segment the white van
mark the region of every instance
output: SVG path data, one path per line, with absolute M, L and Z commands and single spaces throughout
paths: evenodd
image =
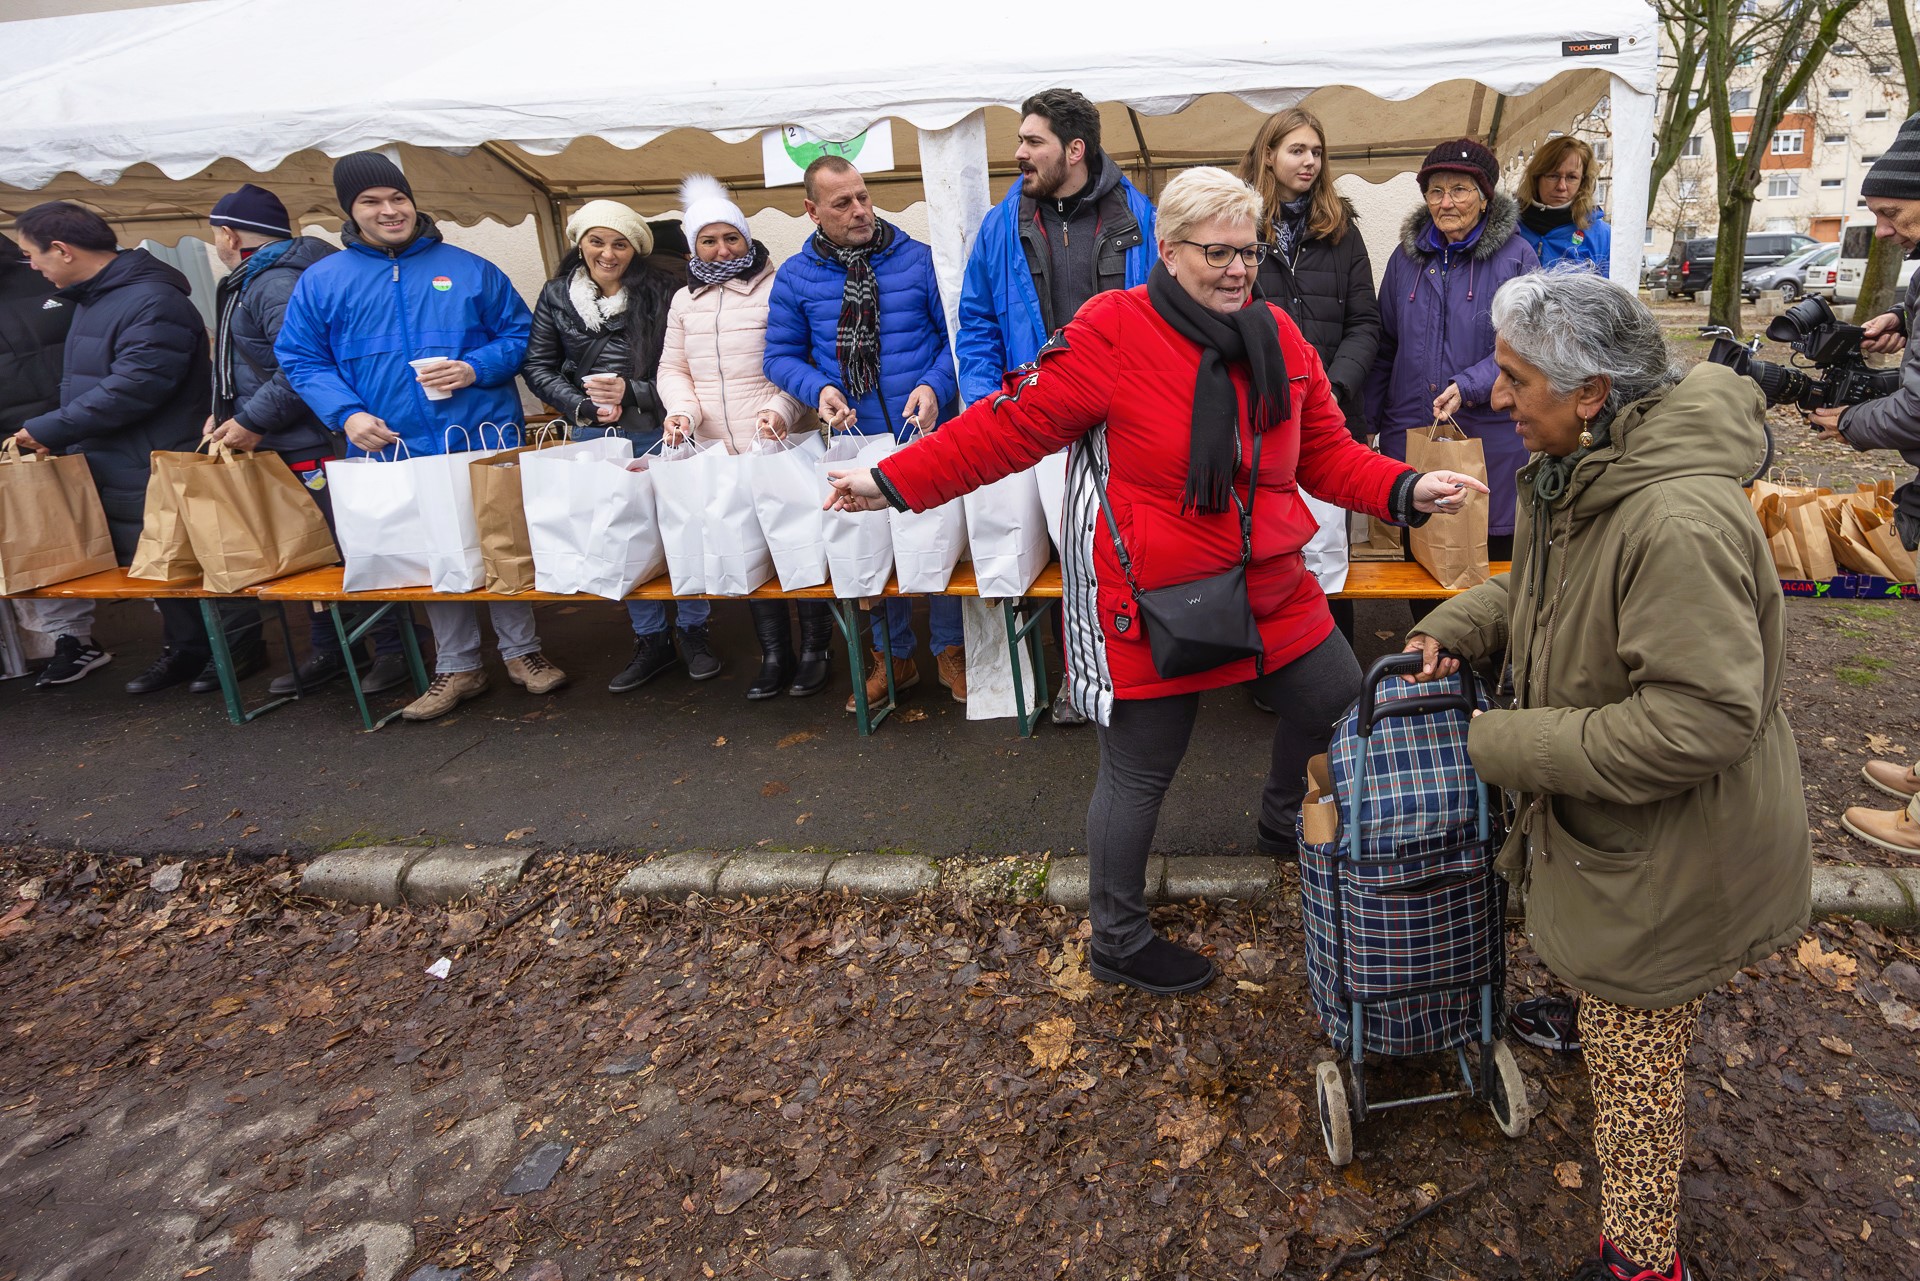
M 1874 235 L 1874 223 L 1867 222 L 1845 226 L 1843 233 L 1832 298 L 1834 306 L 1855 304 L 1858 300 L 1869 249 Z M 1896 298 L 1902 298 L 1915 269 L 1916 260 L 1910 256 L 1900 264 Z

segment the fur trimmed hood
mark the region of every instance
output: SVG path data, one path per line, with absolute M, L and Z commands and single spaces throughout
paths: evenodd
M 1519 208 L 1517 201 L 1507 193 L 1496 190 L 1489 200 L 1481 235 L 1469 251 L 1471 261 L 1484 262 L 1500 250 L 1515 234 L 1518 226 Z M 1417 208 L 1403 221 L 1399 245 L 1411 258 L 1420 259 L 1427 251 L 1420 246 L 1421 235 L 1433 224 L 1431 216 L 1424 205 Z

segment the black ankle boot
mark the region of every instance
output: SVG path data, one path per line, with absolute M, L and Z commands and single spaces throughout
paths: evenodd
M 799 606 L 801 617 L 801 636 L 800 651 L 791 684 L 787 691 L 792 696 L 802 697 L 816 694 L 825 689 L 830 680 L 833 642 L 836 627 L 829 606 L 807 601 Z
M 795 668 L 791 627 L 787 604 L 783 601 L 752 601 L 750 611 L 763 656 L 761 669 L 746 693 L 747 699 L 757 701 L 776 697 L 787 687 Z

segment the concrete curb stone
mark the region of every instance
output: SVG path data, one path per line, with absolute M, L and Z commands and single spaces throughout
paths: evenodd
M 1915 919 L 1916 890 L 1920 890 L 1920 877 L 1881 868 L 1820 865 L 1815 867 L 1812 876 L 1812 896 L 1815 916 L 1846 915 L 1881 924 L 1912 924 Z
M 751 852 L 734 855 L 719 874 L 713 892 L 715 897 L 730 898 L 752 895 L 761 896 L 784 893 L 814 893 L 822 889 L 835 856 L 828 854 Z
M 322 855 L 307 865 L 301 876 L 301 892 L 317 897 L 337 901 L 393 907 L 403 902 L 403 886 L 405 875 L 414 862 L 431 851 L 425 847 L 385 845 L 335 851 Z
M 1280 875 L 1280 861 L 1269 857 L 1193 856 L 1168 860 L 1166 878 L 1166 898 L 1170 901 L 1182 901 L 1193 898 L 1249 900 L 1259 898 L 1272 890 Z
M 731 857 L 727 852 L 685 851 L 638 864 L 622 881 L 618 893 L 628 896 L 645 896 L 683 899 L 692 895 L 713 896 L 717 880 Z
M 430 850 L 412 863 L 404 872 L 402 890 L 408 902 L 443 904 L 480 896 L 497 889 L 509 889 L 518 883 L 533 858 L 533 852 L 498 848 L 442 849 Z
M 1084 856 L 1068 856 L 1052 859 L 1047 865 L 1047 877 L 1045 889 L 1045 901 L 1052 905 L 1084 910 L 1089 901 L 1089 859 Z
M 846 892 L 855 896 L 888 899 L 906 898 L 940 888 L 940 872 L 930 861 L 906 855 L 878 854 L 851 854 L 835 860 L 825 873 L 824 888 L 830 892 Z

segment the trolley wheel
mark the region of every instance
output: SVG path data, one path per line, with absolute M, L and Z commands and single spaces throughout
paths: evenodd
M 1525 1135 L 1531 1123 L 1523 1075 L 1510 1048 L 1504 1041 L 1495 1041 L 1493 1048 L 1494 1073 L 1488 1083 L 1489 1100 L 1493 1114 L 1503 1134 L 1510 1138 L 1518 1138 Z
M 1324 1061 L 1315 1066 L 1316 1092 L 1322 1137 L 1331 1162 L 1336 1166 L 1346 1166 L 1353 1158 L 1352 1127 L 1345 1088 L 1337 1062 Z

